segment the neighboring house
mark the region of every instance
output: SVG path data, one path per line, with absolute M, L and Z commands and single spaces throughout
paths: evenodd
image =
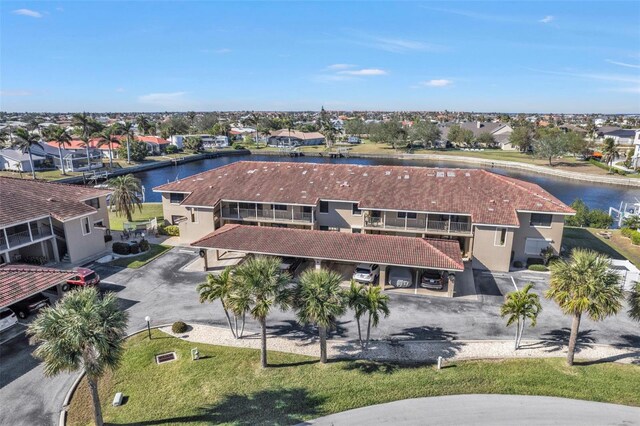
M 31 164 L 28 152 L 26 153 L 19 150 L 6 148 L 8 149 L 0 149 L 0 170 L 31 172 Z M 45 155 L 39 155 L 32 151 L 32 158 L 35 171 L 46 168 L 47 164 Z
M 91 162 L 90 169 L 87 158 L 87 151 L 81 139 L 73 139 L 67 143 L 61 148 L 62 154 L 62 160 L 65 170 L 75 172 L 101 168 L 104 166 L 102 160 L 104 157 L 108 158 L 108 146 L 97 147 L 99 139 L 91 139 L 89 142 L 89 155 Z M 52 157 L 55 167 L 62 169 L 59 149 L 56 141 L 50 141 L 41 144 L 47 156 Z M 114 150 L 118 149 L 114 147 Z
M 448 136 L 449 130 L 452 125 L 457 124 L 463 129 L 471 131 L 476 139 L 480 134 L 487 133 L 493 136 L 496 141 L 496 145 L 505 150 L 517 150 L 518 148 L 511 145 L 509 141 L 509 137 L 513 130 L 508 124 L 489 122 L 464 122 L 462 123 L 447 123 L 446 125 L 440 126 L 441 132 L 441 139 L 445 141 L 449 141 Z
M 0 245 L 0 263 L 26 262 L 31 257 L 44 258 L 50 261 L 66 261 L 78 264 L 86 260 L 91 260 L 106 252 L 105 231 L 109 226 L 109 221 L 106 198 L 112 191 L 87 187 L 13 178 L 0 177 Z
M 454 241 L 460 255 L 473 260 L 473 268 L 508 272 L 513 261 L 527 262 L 528 258 L 540 258 L 540 251 L 550 245 L 557 254 L 560 250 L 565 216 L 574 214 L 573 210 L 537 185 L 481 170 L 437 169 L 418 167 L 290 163 L 238 162 L 197 175 L 198 179 L 188 178 L 157 187 L 153 190 L 161 193 L 165 220 L 179 226 L 182 243 L 191 243 L 227 224 L 245 224 L 311 230 L 329 230 L 375 236 L 390 235 Z M 406 255 L 400 250 L 398 256 Z
M 296 130 L 281 129 L 276 131 L 271 131 L 268 141 L 269 145 L 282 147 L 283 146 L 297 146 L 320 145 L 325 143 L 325 138 L 320 132 L 303 132 Z
M 596 131 L 595 138 L 596 142 L 601 143 L 608 138 L 612 138 L 617 145 L 632 145 L 637 131 L 632 129 L 623 129 L 618 127 L 610 126 L 602 126 Z
M 632 158 L 632 168 L 640 168 L 640 130 L 636 130 L 635 132 L 634 141 L 634 148 L 635 148 L 633 157 Z
M 171 136 L 170 140 L 166 142 L 175 146 L 182 150 L 185 139 L 189 137 L 198 137 L 201 141 L 204 148 L 220 148 L 229 146 L 229 137 L 221 135 L 217 136 L 209 134 L 189 134 L 187 135 L 177 135 Z
M 348 143 L 353 144 L 360 144 L 361 142 L 361 138 L 356 136 L 349 136 L 347 140 Z
M 155 155 L 159 154 L 165 151 L 166 147 L 171 143 L 169 141 L 160 137 L 154 136 L 145 136 L 139 135 L 135 137 L 137 141 L 146 143 L 150 154 Z

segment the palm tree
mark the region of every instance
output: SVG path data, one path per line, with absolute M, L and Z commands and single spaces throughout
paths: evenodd
M 327 363 L 327 329 L 334 327 L 336 318 L 344 313 L 347 300 L 343 291 L 340 287 L 341 275 L 336 272 L 325 269 L 308 269 L 301 274 L 298 285 L 294 292 L 293 300 L 297 310 L 299 321 L 306 324 L 311 323 L 317 325 L 320 339 L 320 357 L 321 363 Z
M 383 293 L 381 287 L 369 284 L 363 292 L 365 311 L 368 315 L 367 331 L 364 345 L 365 349 L 367 348 L 370 340 L 370 335 L 371 327 L 377 327 L 381 318 L 380 316 L 382 313 L 386 319 L 389 315 L 390 311 L 388 306 L 389 298 L 387 294 Z
M 364 295 L 365 286 L 358 284 L 353 280 L 351 280 L 350 287 L 347 293 L 347 301 L 348 307 L 354 311 L 354 315 L 357 323 L 358 335 L 358 339 L 361 346 L 364 350 L 364 343 L 362 338 L 361 325 L 360 320 L 366 311 L 366 307 Z
M 31 343 L 39 345 L 33 354 L 44 361 L 44 375 L 54 376 L 62 372 L 76 371 L 82 368 L 86 375 L 93 403 L 95 425 L 103 426 L 103 421 L 98 391 L 98 381 L 108 369 L 114 370 L 120 363 L 123 353 L 123 343 L 126 333 L 128 314 L 119 308 L 117 298 L 113 292 L 102 296 L 92 286 L 67 293 L 54 307 L 45 307 L 29 326 L 28 333 L 31 337 Z
M 630 317 L 637 321 L 640 321 L 640 281 L 635 283 L 633 288 L 629 295 L 628 301 L 629 305 L 629 310 L 628 312 Z
M 81 142 L 80 144 L 85 148 L 86 152 L 87 161 L 89 170 L 91 170 L 91 159 L 89 149 L 91 147 L 90 140 L 90 135 L 96 130 L 97 124 L 86 112 L 81 114 L 75 113 L 72 118 L 74 126 Z
M 31 170 L 33 179 L 36 179 L 36 175 L 32 155 L 32 147 L 38 144 L 40 140 L 40 136 L 32 133 L 23 128 L 17 128 L 14 134 L 18 137 L 18 142 L 14 145 L 24 153 L 28 153 Z
M 286 310 L 288 303 L 285 287 L 290 281 L 289 274 L 280 270 L 281 258 L 258 256 L 250 259 L 240 265 L 235 271 L 234 279 L 246 289 L 249 300 L 250 314 L 260 323 L 261 331 L 261 368 L 267 368 L 267 346 L 266 325 L 267 317 L 272 307 L 278 306 Z
M 143 135 L 147 134 L 147 133 L 150 128 L 150 124 L 151 124 L 147 117 L 143 115 L 138 115 L 136 118 L 136 123 L 138 128 Z
M 133 140 L 135 136 L 134 127 L 134 123 L 127 121 L 118 124 L 119 134 L 126 137 L 127 145 L 127 164 L 130 164 L 130 145 Z
M 636 214 L 637 215 L 629 216 L 623 220 L 623 226 L 628 228 L 635 229 L 635 230 L 640 229 L 640 215 Z
M 67 129 L 57 125 L 49 127 L 45 130 L 45 135 L 47 140 L 54 141 L 58 145 L 59 155 L 62 175 L 66 175 L 63 156 L 62 148 L 69 144 L 74 137 L 69 133 Z
M 326 145 L 330 148 L 335 140 L 335 139 L 339 132 L 333 125 L 330 121 L 322 122 L 322 127 L 320 133 L 325 137 L 326 141 Z
M 119 130 L 117 126 L 113 125 L 104 127 L 99 131 L 93 134 L 93 136 L 98 138 L 98 142 L 97 147 L 108 145 L 109 151 L 109 167 L 113 169 L 113 143 L 119 143 L 119 139 L 115 136 L 119 136 Z
M 619 153 L 613 138 L 605 138 L 602 151 L 603 155 L 603 159 L 609 167 L 609 171 L 611 172 L 614 160 L 619 156 Z
M 587 314 L 592 320 L 597 321 L 618 313 L 622 306 L 623 292 L 619 282 L 620 276 L 610 269 L 611 263 L 609 258 L 592 250 L 574 249 L 571 254 L 569 261 L 561 260 L 554 262 L 550 265 L 551 274 L 550 287 L 545 293 L 545 297 L 552 299 L 557 303 L 564 313 L 573 317 L 568 347 L 567 360 L 568 365 L 573 365 L 575 351 L 581 318 L 583 314 Z
M 537 321 L 537 317 L 542 309 L 538 294 L 528 292 L 533 288 L 534 283 L 527 283 L 523 289 L 511 292 L 507 295 L 506 300 L 502 306 L 500 312 L 501 317 L 508 316 L 507 322 L 507 326 L 511 326 L 515 321 L 516 325 L 515 350 L 519 348 L 527 318 L 531 321 L 531 326 L 535 327 Z
M 142 210 L 142 203 L 141 194 L 142 192 L 141 181 L 132 174 L 128 174 L 111 179 L 108 183 L 108 185 L 113 191 L 110 201 L 111 204 L 114 208 L 117 216 L 125 215 L 128 221 L 132 222 L 132 216 L 137 206 L 141 212 Z
M 199 294 L 199 299 L 200 303 L 209 302 L 213 302 L 216 300 L 220 300 L 227 320 L 228 325 L 234 338 L 238 338 L 237 328 L 232 327 L 229 311 L 228 300 L 233 288 L 231 269 L 230 267 L 226 267 L 219 275 L 208 274 L 206 282 L 199 284 L 196 288 Z

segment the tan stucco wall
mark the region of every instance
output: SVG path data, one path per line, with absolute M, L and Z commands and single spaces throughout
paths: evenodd
M 94 228 L 93 224 L 95 221 L 95 214 L 88 216 L 91 229 L 91 233 L 87 235 L 83 235 L 82 230 L 82 218 L 73 219 L 64 223 L 65 236 L 67 249 L 71 262 L 75 263 L 95 256 L 105 251 L 106 247 L 104 240 L 104 231 L 99 229 Z
M 506 241 L 504 246 L 495 246 L 496 231 L 501 228 L 486 226 L 475 226 L 472 254 L 472 267 L 476 269 L 481 269 L 505 272 L 509 272 L 511 253 L 514 235 L 514 228 L 507 228 Z
M 103 197 L 99 197 L 99 204 L 100 206 L 96 214 L 92 216 L 92 223 L 98 222 L 102 220 L 103 225 L 109 229 L 109 217 L 107 204 L 106 200 L 106 196 L 101 196 Z
M 170 197 L 168 193 L 161 193 L 162 201 L 163 213 L 165 221 L 167 225 L 171 224 L 171 217 L 175 215 L 176 216 L 181 216 L 188 217 L 188 212 L 187 208 L 182 206 L 178 204 L 174 204 L 170 203 Z
M 316 218 L 317 216 L 317 226 L 327 226 L 331 228 L 338 228 L 342 232 L 351 232 L 352 227 L 362 228 L 364 224 L 363 212 L 359 215 L 353 215 L 352 211 L 353 203 L 337 202 L 329 202 L 329 203 L 328 213 L 320 213 L 318 208 Z
M 555 254 L 558 254 L 560 250 L 564 226 L 564 216 L 560 215 L 554 215 L 552 221 L 551 227 L 547 228 L 530 226 L 530 213 L 519 213 L 518 216 L 521 226 L 515 233 L 513 247 L 515 255 L 513 260 L 518 260 L 525 263 L 528 257 L 537 257 L 537 256 L 525 254 L 525 244 L 527 238 L 540 238 L 553 240 L 549 243 L 554 249 Z
M 214 209 L 194 208 L 195 216 L 195 222 L 191 222 L 190 208 L 186 209 L 185 208 L 187 220 L 179 223 L 180 235 L 181 241 L 185 243 L 191 243 L 207 235 L 215 230 L 214 217 L 215 219 Z

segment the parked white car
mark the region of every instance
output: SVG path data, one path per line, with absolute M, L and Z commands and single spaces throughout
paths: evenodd
M 8 329 L 18 323 L 17 317 L 13 311 L 7 308 L 0 310 L 0 332 Z
M 375 264 L 358 264 L 353 274 L 352 279 L 357 282 L 367 284 L 375 283 L 379 279 L 380 270 L 379 265 Z
M 388 283 L 396 288 L 407 288 L 413 286 L 413 279 L 411 270 L 407 268 L 401 267 L 391 267 L 389 271 L 388 277 Z

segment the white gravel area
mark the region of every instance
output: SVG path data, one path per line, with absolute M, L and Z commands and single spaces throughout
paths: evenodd
M 384 361 L 425 362 L 435 362 L 439 356 L 449 360 L 496 358 L 523 358 L 564 357 L 566 353 L 566 345 L 554 341 L 524 340 L 519 350 L 515 351 L 513 340 L 490 340 L 404 341 L 400 340 L 388 341 L 372 341 L 364 352 L 356 342 L 330 338 L 328 342 L 328 353 L 330 358 L 370 359 Z M 177 334 L 172 333 L 170 325 L 159 329 L 163 332 L 190 342 L 227 346 L 260 349 L 260 334 L 250 332 L 240 339 L 234 339 L 227 328 L 196 324 L 189 324 L 191 329 L 185 333 Z M 611 361 L 626 363 L 640 363 L 640 348 L 616 347 L 608 345 L 589 344 L 580 347 L 576 354 L 576 359 Z M 306 339 L 268 336 L 268 350 L 311 356 L 319 356 L 318 337 Z

